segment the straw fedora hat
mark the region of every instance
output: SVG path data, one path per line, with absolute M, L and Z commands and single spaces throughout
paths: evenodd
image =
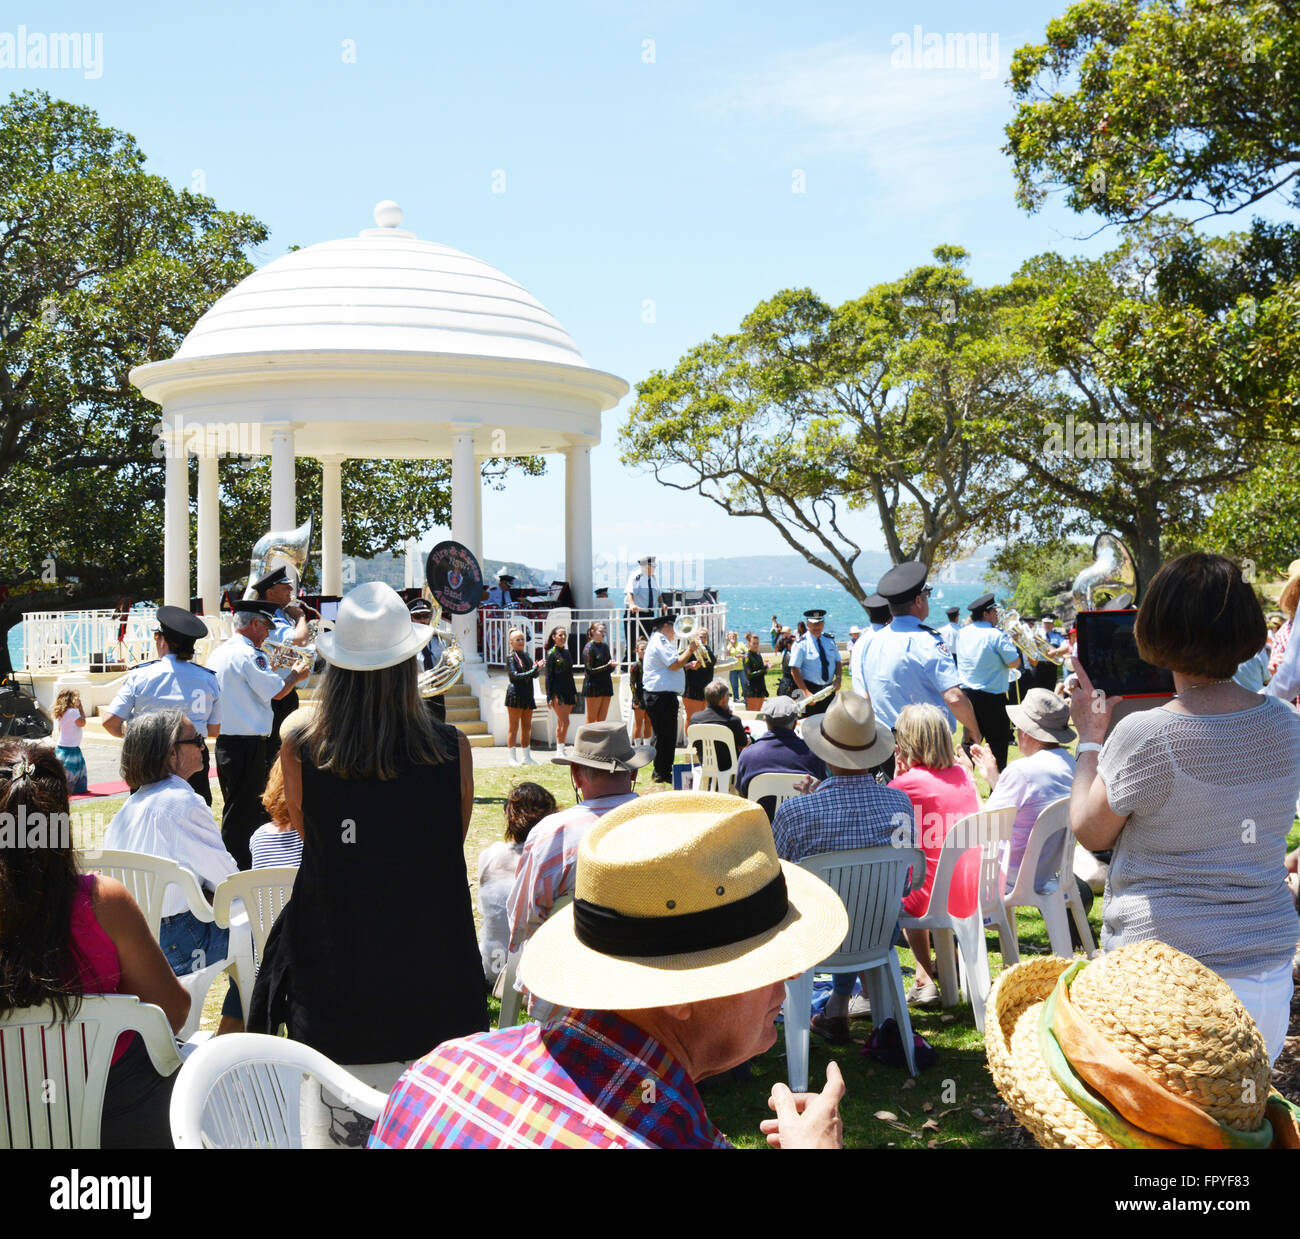
M 342 599 L 334 628 L 317 636 L 316 651 L 331 664 L 348 670 L 371 671 L 394 666 L 411 658 L 433 638 L 433 628 L 428 625 L 414 623 L 406 605 L 394 589 L 383 582 L 368 582 L 358 586 Z
M 891 729 L 878 724 L 869 698 L 853 692 L 841 692 L 834 695 L 831 705 L 824 713 L 804 720 L 802 734 L 804 740 L 813 753 L 828 763 L 841 768 L 867 770 L 879 765 L 890 757 L 894 748 L 894 737 Z
M 1041 1146 L 1052 1148 L 1220 1148 L 1296 1147 L 1294 1119 L 1280 1096 L 1270 1105 L 1268 1054 L 1254 1022 L 1225 981 L 1196 960 L 1163 943 L 1149 939 L 1091 961 L 1043 957 L 1014 966 L 999 977 L 990 995 L 985 1050 L 1000 1095 Z
M 630 741 L 626 725 L 612 720 L 583 724 L 577 731 L 574 743 L 566 754 L 551 759 L 552 764 L 570 765 L 577 764 L 608 772 L 632 772 L 653 760 L 653 753 L 634 749 Z
M 554 1004 L 577 1009 L 644 1009 L 746 993 L 803 972 L 838 949 L 848 931 L 848 917 L 836 892 L 812 874 L 777 857 L 770 823 L 760 805 L 721 793 L 685 792 L 642 798 L 622 804 L 600 818 L 581 841 L 577 860 L 575 901 L 548 919 L 533 936 L 520 962 L 519 975 L 530 992 Z
M 1009 705 L 1005 707 L 1008 716 L 1014 725 L 1028 735 L 1045 742 L 1068 744 L 1076 740 L 1076 732 L 1069 726 L 1070 706 L 1067 700 L 1044 688 L 1034 688 L 1029 691 L 1019 705 Z

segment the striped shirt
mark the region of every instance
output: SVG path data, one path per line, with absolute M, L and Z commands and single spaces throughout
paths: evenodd
M 912 804 L 904 791 L 878 785 L 870 774 L 846 777 L 829 777 L 811 793 L 787 799 L 778 808 L 772 825 L 778 854 L 781 859 L 797 863 L 806 857 L 827 852 L 886 845 L 896 830 L 910 831 L 913 823 Z
M 634 791 L 590 799 L 570 809 L 550 815 L 535 826 L 525 842 L 508 901 L 510 932 L 509 950 L 518 950 L 548 917 L 556 899 L 573 891 L 578 847 L 591 826 L 603 815 L 620 804 L 637 799 Z
M 370 1136 L 369 1148 L 730 1148 L 728 1142 L 711 1124 L 694 1083 L 660 1044 L 635 1025 L 610 1012 L 574 1012 L 555 1023 L 526 1025 L 449 1041 L 412 1065 L 400 1078 Z
M 250 838 L 250 849 L 253 868 L 262 868 L 287 866 L 296 867 L 301 865 L 303 840 L 296 830 L 278 831 L 270 822 L 257 829 Z

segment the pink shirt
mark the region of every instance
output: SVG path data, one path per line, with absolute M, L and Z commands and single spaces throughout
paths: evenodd
M 92 901 L 96 878 L 94 874 L 80 875 L 71 910 L 70 941 L 72 960 L 78 971 L 83 995 L 117 994 L 120 990 L 121 968 L 116 946 L 94 916 Z M 115 1064 L 129 1047 L 135 1033 L 124 1033 L 119 1038 L 112 1059 Z
M 906 915 L 917 916 L 924 914 L 929 905 L 930 895 L 944 838 L 958 820 L 980 809 L 978 793 L 968 773 L 960 767 L 954 766 L 947 769 L 913 767 L 890 782 L 889 786 L 904 791 L 911 800 L 920 830 L 921 847 L 926 857 L 926 874 L 923 886 L 903 899 L 903 910 Z

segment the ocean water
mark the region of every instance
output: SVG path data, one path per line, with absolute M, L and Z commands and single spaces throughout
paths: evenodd
M 806 609 L 822 608 L 827 611 L 826 632 L 841 641 L 847 638 L 850 625 L 865 626 L 868 618 L 859 603 L 838 585 L 830 583 L 819 586 L 761 586 L 718 588 L 719 601 L 727 605 L 727 626 L 743 635 L 747 631 L 758 632 L 764 649 L 770 649 L 771 616 L 776 613 L 783 624 L 795 630 Z M 945 607 L 961 606 L 965 618 L 965 604 L 987 591 L 982 585 L 936 585 L 930 599 L 930 616 L 927 623 L 936 628 L 946 623 Z

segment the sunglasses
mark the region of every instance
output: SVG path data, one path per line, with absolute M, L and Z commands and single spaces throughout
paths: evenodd
M 193 745 L 199 747 L 204 747 L 205 741 L 201 736 L 195 735 L 195 736 L 181 739 L 176 742 L 177 747 L 184 745 Z

